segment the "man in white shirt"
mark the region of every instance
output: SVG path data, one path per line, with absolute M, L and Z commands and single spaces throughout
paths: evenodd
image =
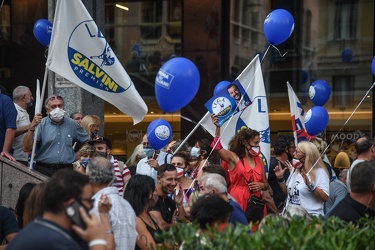
M 16 124 L 17 127 L 14 140 L 12 146 L 13 150 L 14 148 L 13 156 L 17 161 L 27 166 L 28 158 L 28 152 L 24 152 L 22 149 L 22 145 L 25 134 L 30 128 L 30 120 L 29 115 L 26 109 L 30 107 L 34 104 L 34 99 L 32 94 L 29 88 L 25 86 L 19 86 L 14 89 L 13 94 L 13 99 L 14 105 L 17 111 L 17 115 Z M 37 122 L 33 119 L 34 127 L 37 125 Z
M 357 155 L 357 159 L 353 161 L 348 171 L 346 181 L 348 192 L 351 192 L 350 183 L 351 185 L 351 174 L 353 170 L 353 169 L 358 163 L 366 161 L 371 161 L 374 159 L 375 153 L 374 143 L 371 138 L 364 136 L 359 138 L 358 138 L 355 144 L 355 148 Z
M 98 205 L 102 193 L 106 194 L 113 207 L 109 210 L 109 218 L 112 230 L 106 233 L 114 233 L 115 249 L 134 249 L 135 247 L 137 235 L 136 228 L 136 216 L 134 211 L 130 204 L 125 199 L 118 195 L 118 191 L 116 187 L 110 185 L 115 177 L 115 172 L 112 163 L 107 158 L 101 157 L 91 158 L 87 166 L 87 170 L 86 174 L 89 178 L 90 183 L 94 194 L 92 198 L 94 200 L 93 207 L 90 213 L 98 214 Z
M 157 171 L 161 165 L 168 163 L 168 165 L 171 161 L 172 154 L 168 154 L 164 149 L 158 150 L 153 149 L 149 143 L 147 137 L 147 135 L 144 135 L 142 143 L 143 145 L 144 152 L 146 156 L 146 157 L 142 159 L 138 162 L 136 170 L 136 174 L 140 174 L 149 176 L 153 178 L 156 184 L 158 183 L 157 176 Z

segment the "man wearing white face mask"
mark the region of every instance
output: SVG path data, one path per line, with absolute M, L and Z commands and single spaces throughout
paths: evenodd
M 46 99 L 45 106 L 48 116 L 42 119 L 42 115 L 39 113 L 34 116 L 38 119 L 41 119 L 37 136 L 36 152 L 35 157 L 36 163 L 35 170 L 47 176 L 51 176 L 58 170 L 66 168 L 72 168 L 72 164 L 75 160 L 75 154 L 72 147 L 74 139 L 83 144 L 89 140 L 89 136 L 81 126 L 69 117 L 65 117 L 64 104 L 63 98 L 60 96 L 52 95 Z M 32 150 L 35 127 L 32 123 L 23 141 L 22 149 L 26 152 Z
M 155 150 L 149 143 L 146 135 L 145 134 L 142 141 L 144 152 L 146 156 L 146 157 L 140 160 L 137 165 L 136 170 L 136 174 L 140 174 L 149 176 L 153 178 L 155 182 L 156 185 L 157 183 L 157 171 L 162 164 L 166 164 L 171 162 L 171 160 L 172 154 L 168 154 L 166 151 L 166 147 L 162 149 L 158 150 Z

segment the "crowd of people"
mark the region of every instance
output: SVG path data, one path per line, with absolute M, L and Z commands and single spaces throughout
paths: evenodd
M 274 154 L 267 169 L 260 157 L 260 133 L 248 127 L 237 132 L 229 143 L 227 150 L 220 142 L 221 130 L 216 116 L 212 115 L 212 123 L 216 125 L 215 137 L 211 140 L 207 138 L 200 139 L 191 146 L 181 141 L 174 141 L 159 150 L 151 147 L 146 134 L 129 158 L 128 165 L 111 155 L 112 145 L 109 139 L 97 134 L 100 130 L 100 118 L 95 115 L 85 115 L 77 111 L 68 117 L 65 113 L 63 97 L 55 95 L 49 96 L 44 103 L 48 115 L 44 117 L 38 112 L 31 122 L 26 109 L 33 104 L 32 92 L 26 87 L 20 86 L 13 91 L 13 100 L 6 95 L 0 94 L 3 116 L 0 116 L 0 138 L 1 156 L 25 165 L 33 164 L 33 170 L 49 177 L 47 181 L 39 183 L 25 183 L 19 193 L 17 204 L 13 210 L 0 206 L 0 241 L 4 243 L 0 249 L 154 249 L 159 245 L 166 244 L 156 236 L 179 223 L 197 223 L 199 227 L 198 235 L 212 226 L 224 231 L 230 225 L 245 225 L 249 227 L 249 234 L 256 231 L 262 218 L 270 214 L 287 217 L 303 216 L 308 220 L 321 216 L 336 216 L 345 221 L 355 223 L 365 216 L 375 219 L 375 142 L 369 137 L 360 137 L 355 144 L 358 157 L 348 169 L 334 169 L 323 155 L 327 144 L 320 138 L 296 143 L 292 135 L 279 135 L 273 141 Z M 256 221 L 249 218 L 255 211 L 254 206 L 250 206 L 254 199 L 264 200 L 257 206 L 263 217 Z M 36 139 L 35 163 L 29 163 L 30 152 Z

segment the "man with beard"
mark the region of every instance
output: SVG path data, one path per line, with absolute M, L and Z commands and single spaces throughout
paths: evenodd
M 287 197 L 281 189 L 278 183 L 279 181 L 283 182 L 283 179 L 279 180 L 276 177 L 274 171 L 275 167 L 280 164 L 281 168 L 287 168 L 287 164 L 284 162 L 293 160 L 293 154 L 296 148 L 293 136 L 287 135 L 281 135 L 275 138 L 274 145 L 274 153 L 275 157 L 271 157 L 269 170 L 268 177 L 268 182 L 273 192 L 273 197 L 275 204 L 280 211 L 282 210 L 286 197 Z M 288 168 L 284 173 L 284 180 L 287 180 L 290 173 Z
M 89 139 L 89 136 L 83 128 L 75 121 L 65 115 L 64 106 L 64 101 L 62 97 L 57 95 L 52 95 L 45 100 L 45 106 L 48 116 L 42 119 L 42 114 L 40 113 L 35 114 L 34 118 L 36 122 L 31 124 L 23 140 L 22 149 L 25 152 L 30 152 L 33 148 L 33 142 L 36 126 L 39 126 L 37 137 L 35 158 L 36 162 L 35 170 L 47 176 L 51 176 L 58 171 L 65 168 L 74 169 L 72 164 L 75 160 L 76 156 L 73 147 L 73 141 L 75 140 L 82 144 L 86 143 Z
M 155 205 L 149 212 L 156 221 L 159 227 L 163 230 L 167 230 L 174 225 L 178 212 L 178 218 L 183 221 L 186 221 L 185 215 L 185 211 L 183 206 L 183 202 L 182 189 L 181 185 L 177 186 L 177 171 L 175 167 L 171 164 L 164 164 L 159 167 L 157 172 L 157 176 L 158 182 L 154 193 L 154 197 L 158 197 Z M 174 200 L 167 195 L 174 194 Z
M 119 161 L 113 157 L 110 153 L 111 149 L 111 143 L 109 139 L 105 137 L 99 136 L 95 136 L 93 140 L 89 141 L 89 144 L 93 146 L 95 148 L 97 157 L 98 156 L 100 156 L 110 160 L 113 165 L 113 166 L 115 173 L 116 180 L 113 182 L 112 186 L 113 186 L 117 187 L 120 197 L 121 195 L 122 198 L 125 187 L 131 176 L 130 170 L 128 168 L 124 163 L 124 162 Z
M 227 91 L 230 96 L 235 99 L 237 106 L 236 104 L 235 111 L 233 112 L 238 112 L 243 110 L 252 103 L 246 93 L 245 94 L 243 97 L 237 85 L 233 83 L 227 87 Z

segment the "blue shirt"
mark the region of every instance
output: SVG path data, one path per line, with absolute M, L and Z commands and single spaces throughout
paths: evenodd
M 246 217 L 242 209 L 239 204 L 231 199 L 229 199 L 229 203 L 233 208 L 233 210 L 231 214 L 229 222 L 235 226 L 236 226 L 237 223 L 239 223 L 247 226 L 248 224 Z
M 83 144 L 89 140 L 89 136 L 85 130 L 76 122 L 70 118 L 65 116 L 62 123 L 57 125 L 53 123 L 51 119 L 48 117 L 43 118 L 39 126 L 37 137 L 37 143 L 35 159 L 38 162 L 49 164 L 72 164 L 75 160 L 75 153 L 73 147 L 73 140 L 77 140 L 79 142 Z
M 15 129 L 17 128 L 16 126 L 17 110 L 16 110 L 12 100 L 9 96 L 0 93 L 0 145 L 0 152 L 2 152 L 4 143 L 6 130 L 9 128 Z

